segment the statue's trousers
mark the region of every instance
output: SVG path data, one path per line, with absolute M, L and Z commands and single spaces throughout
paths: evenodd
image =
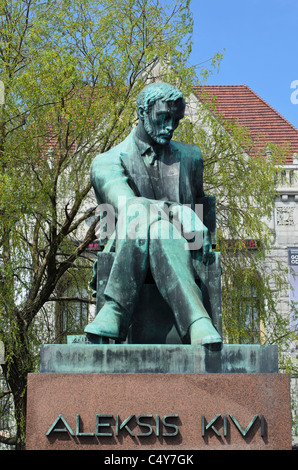
M 132 210 L 132 215 L 122 219 L 121 227 L 118 226 L 116 246 L 116 255 L 104 293 L 106 297 L 114 300 L 131 315 L 139 298 L 139 294 L 147 275 L 148 269 L 150 269 L 155 282 L 161 294 L 173 311 L 177 328 L 181 338 L 185 339 L 191 324 L 202 317 L 210 318 L 203 305 L 201 291 L 195 281 L 195 277 L 191 254 L 187 247 L 187 242 L 172 223 L 159 212 L 148 217 L 149 211 L 144 212 L 140 210 L 137 216 Z

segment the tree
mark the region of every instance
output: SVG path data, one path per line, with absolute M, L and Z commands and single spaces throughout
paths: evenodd
M 90 163 L 95 154 L 107 150 L 128 133 L 135 120 L 135 98 L 147 79 L 152 67 L 159 59 L 169 71 L 167 79 L 179 76 L 184 88 L 189 86 L 195 71 L 185 66 L 191 45 L 192 21 L 188 1 L 176 1 L 172 7 L 155 0 L 61 0 L 57 2 L 30 0 L 17 0 L 13 2 L 2 0 L 0 8 L 0 77 L 5 86 L 5 106 L 1 106 L 0 133 L 0 338 L 5 343 L 6 361 L 3 372 L 13 396 L 17 429 L 16 436 L 9 439 L 19 448 L 24 447 L 26 404 L 26 388 L 27 374 L 35 370 L 41 326 L 46 327 L 42 314 L 49 300 L 57 297 L 58 287 L 66 276 L 83 276 L 86 286 L 90 278 L 91 262 L 84 258 L 85 249 L 94 238 L 95 219 L 87 231 L 82 228 L 84 223 L 95 211 L 88 201 L 90 190 L 89 171 Z M 77 269 L 83 263 L 90 269 Z
M 217 113 L 215 100 L 207 96 L 206 90 L 200 95 L 203 101 L 197 110 L 193 112 L 191 118 L 180 125 L 179 133 L 182 140 L 196 144 L 201 148 L 204 159 L 204 184 L 205 192 L 216 196 L 217 204 L 217 250 L 221 251 L 223 268 L 222 283 L 223 323 L 225 339 L 230 343 L 279 343 L 282 349 L 287 349 L 287 344 L 297 336 L 297 331 L 290 331 L 288 319 L 281 316 L 276 304 L 281 290 L 287 288 L 288 284 L 287 266 L 283 266 L 278 260 L 270 256 L 274 235 L 268 226 L 274 209 L 274 201 L 277 194 L 276 189 L 282 178 L 282 169 L 288 149 L 268 142 L 261 149 L 257 148 L 249 132 L 234 121 L 228 121 Z M 252 240 L 258 241 L 253 247 L 245 241 Z
M 25 430 L 27 374 L 37 369 L 40 342 L 59 341 L 51 317 L 53 301 L 61 306 L 78 297 L 74 293 L 64 296 L 65 286 L 73 284 L 87 288 L 91 275 L 92 259 L 86 255 L 86 249 L 95 236 L 95 205 L 89 179 L 90 162 L 96 154 L 108 150 L 129 133 L 136 120 L 135 107 L 136 96 L 160 63 L 163 80 L 178 85 L 188 97 L 197 79 L 195 67 L 188 67 L 187 62 L 191 49 L 192 20 L 189 0 L 176 0 L 172 6 L 158 0 L 60 0 L 56 2 L 32 0 L 0 1 L 0 78 L 5 86 L 5 106 L 1 106 L 0 114 L 0 339 L 5 343 L 6 363 L 3 370 L 8 390 L 13 396 L 17 433 L 4 439 L 20 449 L 24 446 Z M 249 161 L 242 151 L 249 142 L 249 136 L 235 124 L 233 132 L 224 133 L 217 120 L 203 112 L 197 116 L 202 124 L 208 123 L 212 132 L 210 138 L 204 127 L 185 119 L 174 138 L 199 144 L 205 158 L 205 187 L 207 194 L 216 194 L 218 202 L 218 248 L 223 252 L 223 299 L 225 315 L 226 334 L 231 341 L 239 342 L 236 334 L 240 328 L 245 342 L 245 319 L 240 319 L 238 307 L 245 296 L 236 297 L 238 284 L 249 286 L 256 267 L 262 279 L 257 293 L 266 298 L 260 309 L 262 318 L 270 323 L 269 313 L 275 305 L 273 295 L 267 287 L 270 280 L 264 268 L 264 249 L 254 256 L 245 250 L 239 250 L 239 241 L 253 233 L 266 249 L 270 244 L 270 236 L 263 221 L 263 217 L 269 217 L 273 202 L 276 153 L 265 162 L 262 156 Z M 91 292 L 82 292 L 79 302 L 92 303 Z M 234 240 L 233 257 L 227 250 L 225 242 L 227 238 Z M 219 63 L 222 55 L 218 54 L 211 60 L 211 68 Z M 243 183 L 243 168 L 247 177 Z M 88 230 L 85 221 L 90 221 Z

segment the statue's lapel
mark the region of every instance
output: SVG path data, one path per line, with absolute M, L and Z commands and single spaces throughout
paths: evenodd
M 180 167 L 181 153 L 172 142 L 170 146 L 170 151 L 164 156 L 164 160 L 165 164 L 162 168 L 161 173 L 164 185 L 166 185 L 166 194 L 168 199 L 173 202 L 180 202 L 180 193 L 179 189 L 180 185 Z
M 179 152 L 180 153 L 180 157 L 179 192 L 179 202 L 183 204 L 189 204 L 193 205 L 192 185 L 190 179 L 190 172 L 188 158 L 184 156 L 183 152 Z
M 155 199 L 155 195 L 147 169 L 145 164 L 137 149 L 132 132 L 120 154 L 120 159 L 129 179 L 129 182 L 135 192 L 136 196 L 142 196 L 151 199 Z M 172 162 L 171 169 L 177 176 L 177 188 L 179 184 L 179 202 L 183 204 L 189 204 L 193 205 L 194 200 L 192 192 L 193 191 L 189 163 L 189 159 L 173 141 L 172 144 Z
M 129 179 L 131 185 L 137 196 L 142 196 L 146 198 L 153 199 L 155 198 L 153 189 L 149 175 L 147 171 L 146 166 L 142 158 L 139 154 L 136 144 L 135 144 L 133 136 L 132 137 L 129 142 L 129 144 L 125 150 L 120 153 L 120 159 Z

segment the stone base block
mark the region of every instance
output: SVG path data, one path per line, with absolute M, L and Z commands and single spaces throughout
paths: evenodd
M 99 345 L 79 343 L 75 344 L 66 344 L 42 345 L 40 352 L 40 372 L 65 373 L 278 373 L 278 345 L 243 345 L 227 344 L 207 347 L 186 345 L 153 345 L 121 344 Z
M 157 450 L 161 451 L 176 450 L 291 450 L 291 438 L 290 386 L 289 375 L 276 373 L 264 374 L 212 374 L 165 374 L 137 373 L 133 374 L 55 373 L 41 373 L 28 375 L 27 450 Z

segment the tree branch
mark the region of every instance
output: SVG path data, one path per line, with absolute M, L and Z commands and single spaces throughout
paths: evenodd
M 70 302 L 73 301 L 85 303 L 94 304 L 97 302 L 94 300 L 87 299 L 85 298 L 77 297 L 73 296 L 75 297 L 51 297 L 47 300 L 49 301 L 53 301 L 62 302 L 66 301 Z

